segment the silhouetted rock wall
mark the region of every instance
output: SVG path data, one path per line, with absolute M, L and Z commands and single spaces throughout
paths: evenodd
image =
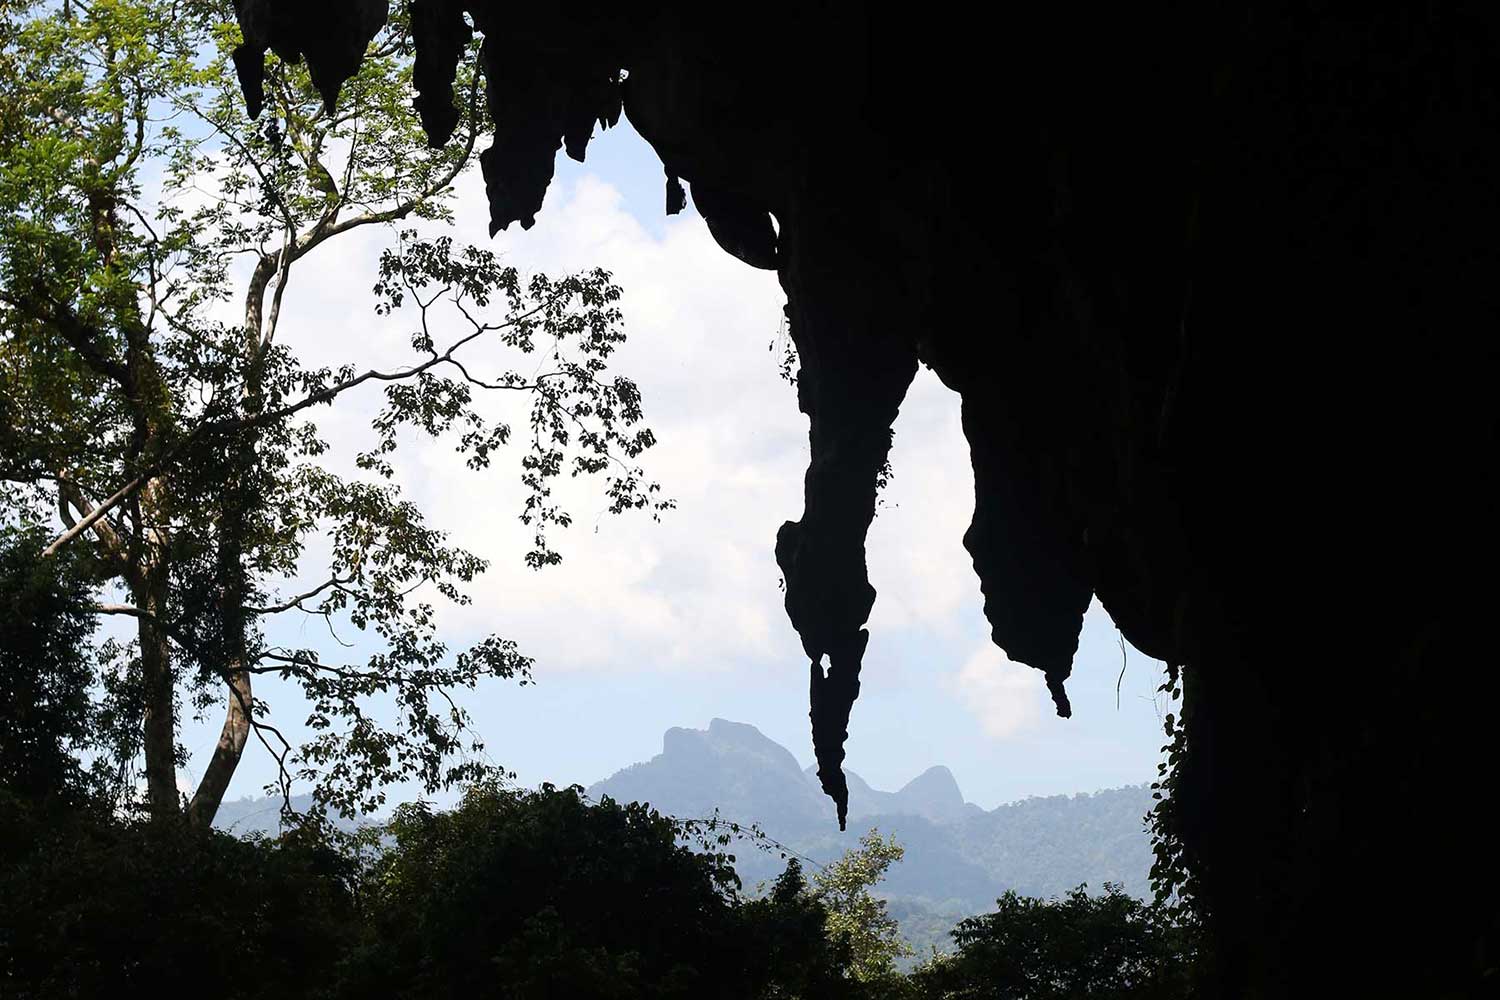
M 1496 543 L 1496 338 L 1500 154 L 1496 7 L 1486 4 L 1218 3 L 931 5 L 894 11 L 848 2 L 619 5 L 417 0 L 418 106 L 436 142 L 452 128 L 450 72 L 472 25 L 481 32 L 495 144 L 481 157 L 494 227 L 533 224 L 559 148 L 580 159 L 594 128 L 626 114 L 662 157 L 669 212 L 690 192 L 719 244 L 750 265 L 778 269 L 802 366 L 798 396 L 812 433 L 805 510 L 776 539 L 789 614 L 810 659 L 812 732 L 823 786 L 845 811 L 844 746 L 873 599 L 863 549 L 892 423 L 919 362 L 960 393 L 976 478 L 976 514 L 967 535 L 996 643 L 1044 673 L 1061 715 L 1083 610 L 1096 594 L 1134 645 L 1187 671 L 1183 718 L 1190 738 L 1179 801 L 1219 938 L 1225 983 L 1250 996 L 1276 996 L 1372 986 L 1416 993 L 1473 990 L 1500 961 L 1493 900 L 1499 887 L 1484 810 L 1493 779 L 1494 652 L 1485 644 Z M 376 1 L 241 0 L 246 96 L 254 106 L 261 51 L 305 55 L 329 98 L 379 19 Z M 1432 804 L 1393 815 L 1391 799 Z

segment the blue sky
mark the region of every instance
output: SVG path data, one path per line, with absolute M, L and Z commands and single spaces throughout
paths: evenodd
M 458 241 L 491 246 L 522 270 L 564 271 L 598 265 L 611 269 L 623 289 L 628 343 L 615 365 L 640 383 L 659 445 L 648 454 L 648 468 L 680 506 L 657 525 L 645 517 L 610 518 L 598 490 L 578 489 L 567 495 L 578 523 L 558 539 L 565 564 L 534 574 L 521 564 L 525 543 L 513 466 L 470 472 L 447 444 L 414 440 L 397 455 L 398 481 L 435 524 L 492 562 L 469 607 L 445 610 L 444 629 L 455 648 L 494 632 L 517 639 L 536 662 L 536 685 L 493 684 L 467 700 L 492 758 L 526 782 L 589 783 L 659 752 L 665 728 L 704 728 L 714 716 L 752 723 L 808 764 L 807 663 L 782 609 L 772 545 L 780 522 L 800 516 L 807 426 L 769 348 L 777 335 L 783 299 L 774 274 L 752 270 L 719 250 L 694 212 L 665 218 L 663 173 L 650 148 L 623 123 L 594 140 L 586 166 L 559 157 L 558 172 L 535 228 L 486 238 L 482 186 L 476 172 L 461 181 Z M 972 483 L 955 397 L 924 368 L 896 424 L 893 481 L 871 533 L 869 564 L 877 597 L 860 699 L 854 708 L 847 764 L 877 788 L 896 788 L 936 763 L 950 766 L 967 798 L 987 808 L 1027 796 L 1087 791 L 1152 779 L 1162 740 L 1155 690 L 1163 667 L 1132 649 L 1123 654 L 1116 629 L 1096 604 L 1088 616 L 1070 690 L 1075 717 L 1055 719 L 1039 673 L 1010 663 L 990 644 L 977 580 L 960 542 L 972 510 Z M 371 315 L 369 293 L 378 252 L 391 235 L 377 234 L 314 255 L 288 288 L 280 336 L 309 362 L 399 367 L 410 357 L 402 324 Z M 380 396 L 372 393 L 317 418 L 344 464 L 361 445 Z M 272 770 L 263 750 L 252 746 L 230 795 L 256 794 Z M 217 733 L 217 718 L 184 732 L 196 776 Z M 313 644 L 327 640 L 321 621 L 280 625 L 278 639 Z M 295 722 L 297 704 L 269 691 L 280 722 Z

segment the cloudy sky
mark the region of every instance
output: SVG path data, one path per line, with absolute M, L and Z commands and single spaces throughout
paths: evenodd
M 447 612 L 444 631 L 455 649 L 493 632 L 516 639 L 536 661 L 536 685 L 523 688 L 497 681 L 467 702 L 494 761 L 516 772 L 523 783 L 589 783 L 659 752 L 665 728 L 703 728 L 715 716 L 753 724 L 808 764 L 807 665 L 782 608 L 772 544 L 781 522 L 799 516 L 808 438 L 793 388 L 779 378 L 773 350 L 784 300 L 774 273 L 753 270 L 719 250 L 694 212 L 665 218 L 662 172 L 649 147 L 624 124 L 595 140 L 585 167 L 563 159 L 535 228 L 487 238 L 481 181 L 472 173 L 461 183 L 458 241 L 492 246 L 522 271 L 562 272 L 603 265 L 623 288 L 628 342 L 614 366 L 639 382 L 659 445 L 646 455 L 648 468 L 679 506 L 658 525 L 645 516 L 609 517 L 601 492 L 585 488 L 568 494 L 577 523 L 555 539 L 566 561 L 539 573 L 526 570 L 514 465 L 472 473 L 445 443 L 415 442 L 398 454 L 398 482 L 454 541 L 491 560 L 492 568 L 473 589 L 474 605 Z M 1025 796 L 1094 790 L 1153 778 L 1162 740 L 1155 692 L 1162 665 L 1120 645 L 1118 632 L 1097 604 L 1090 612 L 1070 689 L 1075 717 L 1055 719 L 1039 672 L 1009 663 L 989 642 L 978 585 L 961 540 L 972 510 L 972 480 L 959 422 L 958 399 L 923 368 L 895 426 L 894 478 L 869 538 L 870 577 L 878 592 L 860 698 L 853 713 L 847 765 L 878 788 L 894 789 L 936 763 L 950 766 L 967 798 L 987 808 Z M 404 322 L 377 320 L 370 309 L 375 260 L 389 233 L 320 249 L 289 287 L 279 336 L 311 363 L 399 368 L 411 359 Z M 378 390 L 317 417 L 345 461 L 370 439 L 361 431 L 380 404 Z M 253 746 L 230 795 L 255 794 L 272 772 L 264 751 Z M 317 621 L 286 624 L 278 639 L 326 646 L 326 629 Z M 185 733 L 197 775 L 217 733 L 216 721 Z M 464 357 L 501 366 L 505 359 L 480 347 Z

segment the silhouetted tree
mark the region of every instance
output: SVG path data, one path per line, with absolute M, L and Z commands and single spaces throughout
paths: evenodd
M 678 843 L 679 823 L 640 804 L 588 803 L 577 788 L 514 792 L 489 782 L 471 788 L 458 808 L 440 813 L 421 805 L 402 806 L 384 831 L 392 843 L 375 857 L 362 879 L 367 907 L 367 935 L 349 965 L 348 992 L 358 997 L 574 998 L 706 998 L 815 997 L 848 995 L 847 954 L 823 936 L 824 908 L 806 893 L 799 869 L 793 864 L 764 899 L 744 903 L 728 855 L 693 851 Z
M 100 794 L 102 774 L 86 766 L 81 758 L 95 749 L 99 734 L 98 711 L 90 694 L 95 678 L 91 639 L 95 626 L 92 587 L 74 559 L 42 559 L 38 553 L 46 540 L 40 531 L 0 527 L 0 789 L 20 798 L 37 800 L 55 797 L 73 806 Z
M 1145 903 L 1124 893 L 1117 884 L 1106 883 L 1103 895 L 1090 896 L 1083 885 L 1056 900 L 1023 897 L 1009 891 L 998 900 L 995 912 L 963 920 L 954 931 L 955 954 L 937 957 L 919 969 L 913 977 L 922 997 L 932 1000 L 1168 1000 L 1190 997 L 1197 943 L 1196 926 L 1179 920 L 1169 908 L 1157 903 Z
M 816 998 L 853 998 L 867 995 L 852 973 L 852 951 L 847 938 L 834 938 L 827 933 L 829 912 L 809 887 L 799 861 L 793 857 L 765 895 L 743 904 L 742 934 L 746 951 L 763 963 L 767 983 L 761 996 L 767 1000 L 812 1000 Z
M 293 831 L 276 841 L 242 840 L 220 832 L 191 830 L 182 825 L 123 820 L 103 809 L 53 809 L 0 792 L 0 994 L 12 1000 L 49 1000 L 60 997 L 126 997 L 171 995 L 180 989 L 190 996 L 271 999 L 324 996 L 335 987 L 339 961 L 358 929 L 353 859 L 314 827 Z
M 304 368 L 288 344 L 285 293 L 294 277 L 352 233 L 382 231 L 404 220 L 449 221 L 453 181 L 469 165 L 480 126 L 472 48 L 459 74 L 458 142 L 431 150 L 408 105 L 412 71 L 409 16 L 396 13 L 333 108 L 324 105 L 304 66 L 274 63 L 259 122 L 247 119 L 232 65 L 239 34 L 229 0 L 133 0 L 63 5 L 38 0 L 0 5 L 0 472 L 6 524 L 61 525 L 43 554 L 78 553 L 92 579 L 123 589 L 125 599 L 96 597 L 93 613 L 129 617 L 136 632 L 104 672 L 139 727 L 147 801 L 158 819 L 180 814 L 178 725 L 185 714 L 224 706 L 222 734 L 185 807 L 192 823 L 209 826 L 249 741 L 259 739 L 278 761 L 283 792 L 295 776 L 313 780 L 319 799 L 351 813 L 380 803 L 384 784 L 409 779 L 428 789 L 473 777 L 474 736 L 453 693 L 488 677 L 526 679 L 531 661 L 500 636 L 453 655 L 436 635 L 435 601 L 457 602 L 486 561 L 449 543 L 393 485 L 390 458 L 403 431 L 451 437 L 474 469 L 488 466 L 512 428 L 481 413 L 476 394 L 525 399 L 519 516 L 536 530 L 527 562 L 536 568 L 558 561 L 547 532 L 572 520 L 551 493 L 559 475 L 603 476 L 611 511 L 668 506 L 632 463 L 653 442 L 634 383 L 607 373 L 607 359 L 622 340 L 617 288 L 601 270 L 555 280 L 502 266 L 493 253 L 401 232 L 382 255 L 371 305 L 380 313 L 410 313 L 412 360 L 392 370 Z M 356 479 L 334 475 L 321 459 L 328 447 L 309 416 L 354 390 L 380 387 L 385 395 Z M 317 649 L 283 647 L 266 638 L 270 621 L 303 613 L 365 630 L 378 650 L 361 662 L 328 661 Z M 306 741 L 284 739 L 263 696 L 278 680 L 311 703 Z M 462 352 L 482 343 L 517 367 L 484 370 Z M 380 695 L 395 703 L 394 726 L 370 715 L 368 703 Z M 326 540 L 326 565 L 312 565 L 311 540 Z

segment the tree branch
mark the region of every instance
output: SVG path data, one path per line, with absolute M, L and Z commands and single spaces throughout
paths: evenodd
M 41 554 L 43 558 L 53 556 L 58 550 L 98 522 L 114 507 L 130 497 L 149 481 L 151 475 L 160 470 L 161 463 L 157 462 L 154 466 L 139 474 L 102 502 L 75 524 L 67 529 L 43 550 Z
M 282 604 L 266 607 L 246 607 L 246 613 L 261 615 L 277 614 L 292 609 L 306 610 L 301 608 L 301 603 L 331 588 L 338 587 L 342 584 L 350 582 L 351 578 L 342 578 L 335 576 L 311 590 L 290 599 Z
M 139 570 L 128 558 L 128 544 L 106 517 L 98 517 L 92 524 L 92 528 L 105 554 L 128 583 L 134 585 L 140 582 Z M 59 474 L 54 477 L 58 487 L 59 515 L 69 529 L 77 528 L 77 521 L 70 513 L 69 508 L 86 518 L 97 509 L 86 498 L 78 484 L 66 476 Z

